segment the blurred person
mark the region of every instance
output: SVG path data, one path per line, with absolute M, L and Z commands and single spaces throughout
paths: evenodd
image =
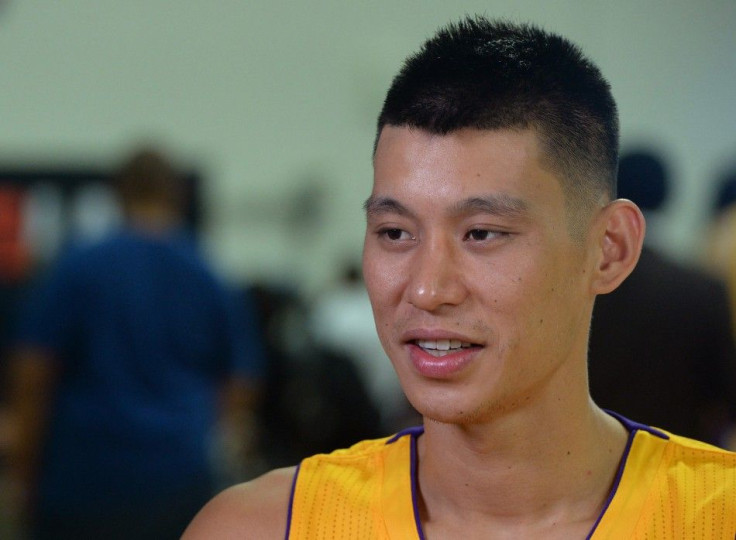
M 589 371 L 591 394 L 600 405 L 651 425 L 714 444 L 727 446 L 736 406 L 736 347 L 731 330 L 731 316 L 727 292 L 723 283 L 697 268 L 683 265 L 645 243 L 637 266 L 625 282 L 613 292 L 597 299 L 593 314 L 589 351 Z M 669 172 L 662 158 L 651 150 L 635 150 L 621 157 L 618 176 L 618 195 L 632 200 L 643 210 L 648 221 L 656 216 L 668 198 L 670 189 Z
M 16 499 L 33 539 L 174 539 L 180 536 L 187 522 L 215 488 L 211 457 L 216 433 L 228 433 L 227 448 L 230 455 L 240 455 L 260 369 L 261 355 L 258 339 L 249 339 L 245 312 L 200 256 L 183 227 L 184 179 L 160 151 L 143 148 L 123 164 L 114 180 L 127 224 L 100 242 L 72 247 L 30 296 L 20 321 L 12 360 L 12 406 L 17 432 L 10 464 Z
M 736 314 L 736 169 L 729 169 L 716 182 L 717 189 L 707 233 L 703 261 L 706 270 L 725 282 L 729 291 L 732 313 Z M 736 336 L 736 325 L 733 334 Z M 736 317 L 733 317 L 735 325 Z
M 731 169 L 722 174 L 716 182 L 716 191 L 711 210 L 708 238 L 704 255 L 704 264 L 717 275 L 726 277 L 734 265 L 736 238 L 736 169 Z
M 338 281 L 318 296 L 312 304 L 310 315 L 310 331 L 321 348 L 350 358 L 357 368 L 373 402 L 380 412 L 381 424 L 386 433 L 396 431 L 402 427 L 415 424 L 417 419 L 406 399 L 376 332 L 370 301 L 362 279 L 360 264 L 349 263 L 343 266 L 344 270 Z
M 257 408 L 258 432 L 258 455 L 262 473 L 267 470 L 292 464 L 312 454 L 324 452 L 350 444 L 357 439 L 381 436 L 379 411 L 371 399 L 357 367 L 348 355 L 322 347 L 314 340 L 309 329 L 310 308 L 297 290 L 272 283 L 255 284 L 252 291 L 259 304 L 267 355 L 262 397 Z
M 391 84 L 379 118 L 374 156 L 374 185 L 365 206 L 367 221 L 362 267 L 378 333 L 410 402 L 424 417 L 424 426 L 303 460 L 298 466 L 279 470 L 224 491 L 203 508 L 184 534 L 184 539 L 286 538 L 293 539 L 340 538 L 550 538 L 733 538 L 736 533 L 736 454 L 604 411 L 590 397 L 587 373 L 588 335 L 595 297 L 613 291 L 637 265 L 646 223 L 634 202 L 616 198 L 618 127 L 616 104 L 598 68 L 568 40 L 534 26 L 469 17 L 439 30 L 405 64 Z

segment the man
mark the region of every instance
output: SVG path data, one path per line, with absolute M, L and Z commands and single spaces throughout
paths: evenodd
M 595 296 L 613 291 L 634 268 L 643 242 L 644 219 L 633 202 L 614 199 L 618 140 L 616 109 L 607 84 L 597 69 L 563 38 L 532 28 L 474 18 L 443 29 L 404 65 L 389 91 L 378 124 L 373 191 L 366 204 L 367 226 L 364 249 L 364 273 L 381 341 L 411 402 L 424 417 L 424 426 L 384 440 L 363 442 L 347 450 L 304 460 L 296 470 L 279 470 L 217 496 L 194 520 L 184 538 L 375 538 L 732 538 L 736 532 L 736 455 L 603 412 L 589 397 L 586 368 L 588 331 Z
M 232 433 L 242 432 L 260 362 L 258 340 L 248 340 L 246 321 L 234 301 L 204 263 L 183 232 L 183 180 L 162 153 L 146 149 L 130 157 L 115 179 L 127 225 L 99 243 L 80 247 L 66 254 L 31 298 L 21 322 L 13 365 L 13 407 L 18 428 L 11 469 L 22 511 L 28 512 L 31 539 L 103 538 L 178 539 L 192 516 L 212 495 L 213 477 L 209 461 L 211 436 L 218 421 L 218 404 L 224 397 L 223 426 Z

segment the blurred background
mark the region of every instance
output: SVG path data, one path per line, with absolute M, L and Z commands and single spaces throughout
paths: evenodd
M 658 241 L 682 258 L 697 254 L 716 172 L 736 158 L 736 88 L 736 7 L 731 0 L 622 2 L 537 1 L 496 1 L 317 2 L 257 1 L 102 2 L 90 0 L 39 3 L 5 0 L 0 5 L 0 163 L 6 168 L 107 168 L 139 138 L 161 141 L 201 176 L 203 201 L 202 240 L 214 263 L 233 280 L 261 278 L 286 280 L 313 292 L 339 274 L 337 261 L 359 253 L 363 227 L 360 205 L 369 193 L 374 124 L 385 90 L 404 57 L 441 24 L 470 12 L 534 22 L 566 35 L 581 46 L 608 77 L 619 105 L 624 145 L 653 144 L 671 162 L 674 192 L 666 211 L 667 225 L 657 231 Z
M 354 2 L 319 0 L 313 2 L 162 0 L 34 2 L 0 0 L 0 353 L 6 354 L 22 290 L 55 262 L 68 241 L 98 239 L 121 223 L 121 210 L 110 187 L 110 175 L 132 148 L 148 145 L 164 149 L 186 177 L 186 222 L 209 264 L 236 292 L 248 294 L 268 358 L 258 410 L 262 449 L 228 479 L 242 479 L 271 466 L 287 464 L 309 452 L 399 427 L 415 420 L 392 386 L 388 360 L 371 361 L 380 354 L 360 283 L 359 263 L 364 223 L 361 207 L 371 188 L 374 126 L 386 90 L 404 58 L 444 23 L 472 13 L 535 23 L 577 42 L 608 78 L 619 107 L 623 153 L 645 149 L 666 163 L 669 187 L 666 199 L 649 219 L 648 243 L 680 265 L 707 268 L 716 204 L 724 180 L 736 166 L 736 4 L 731 0 L 692 0 L 606 2 L 513 0 L 457 1 L 425 0 Z M 328 423 L 324 412 L 361 394 L 341 395 L 354 382 L 365 395 L 363 423 L 334 417 Z M 326 372 L 343 374 L 337 383 L 324 381 Z M 3 427 L 0 441 L 13 437 Z M 297 409 L 299 418 L 284 416 Z

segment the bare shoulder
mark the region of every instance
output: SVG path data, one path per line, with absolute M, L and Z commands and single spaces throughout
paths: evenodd
M 265 539 L 281 539 L 285 537 L 290 493 L 295 471 L 295 467 L 273 470 L 251 481 L 228 488 L 215 497 L 197 514 L 184 533 L 181 540 L 194 540 Z

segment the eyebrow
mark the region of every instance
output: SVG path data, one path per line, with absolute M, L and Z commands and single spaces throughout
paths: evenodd
M 459 215 L 474 213 L 481 213 L 503 217 L 519 217 L 527 212 L 529 208 L 528 204 L 522 199 L 506 194 L 494 194 L 480 197 L 471 197 L 458 202 L 451 207 L 450 214 Z M 375 197 L 371 196 L 365 202 L 363 207 L 367 215 L 375 215 L 387 213 L 392 213 L 404 216 L 413 216 L 413 212 L 395 199 L 388 197 Z
M 495 194 L 482 197 L 471 197 L 464 200 L 460 201 L 452 207 L 451 213 L 458 215 L 473 213 L 482 213 L 504 217 L 518 217 L 526 213 L 529 209 L 528 203 L 519 198 L 506 194 Z
M 367 199 L 363 205 L 363 207 L 367 215 L 376 215 L 389 213 L 398 214 L 404 216 L 412 216 L 413 214 L 409 209 L 395 199 L 388 197 L 376 197 L 372 196 Z

